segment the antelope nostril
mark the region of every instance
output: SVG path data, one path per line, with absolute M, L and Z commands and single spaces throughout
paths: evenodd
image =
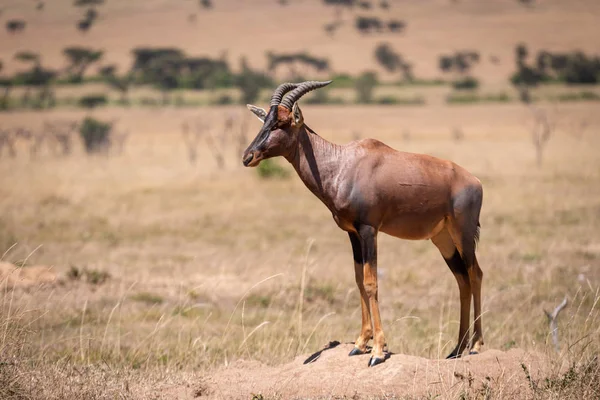
M 254 154 L 253 153 L 249 153 L 243 160 L 243 162 L 244 166 L 248 166 L 248 165 L 252 160 L 254 158 Z

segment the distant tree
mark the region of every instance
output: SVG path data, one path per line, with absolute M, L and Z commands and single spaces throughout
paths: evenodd
M 589 57 L 581 52 L 575 52 L 570 55 L 565 69 L 563 75 L 565 82 L 573 84 L 597 84 L 600 80 L 600 57 Z
M 213 6 L 212 0 L 199 0 L 199 5 L 204 8 L 207 9 L 211 9 Z
M 157 87 L 158 87 L 162 94 L 162 104 L 165 105 L 169 103 L 169 92 L 172 90 L 177 88 L 179 83 L 179 73 L 181 66 L 181 58 L 164 55 L 164 56 L 153 59 L 144 71 L 147 79 Z
M 168 59 L 166 58 L 183 60 L 186 56 L 182 50 L 175 48 L 156 48 L 140 47 L 132 50 L 134 61 L 130 71 L 137 73 L 142 73 L 149 68 L 154 61 L 158 59 Z M 140 83 L 150 83 L 148 82 L 144 82 L 143 76 Z
M 8 33 L 13 34 L 19 33 L 25 30 L 26 24 L 27 23 L 23 20 L 17 19 L 11 19 L 13 20 L 8 20 L 6 23 L 6 28 L 8 32 Z
M 373 17 L 357 16 L 355 20 L 355 27 L 360 33 L 365 34 L 372 33 L 373 31 L 378 32 L 382 32 L 384 24 L 378 17 Z
M 455 77 L 454 87 L 457 89 L 471 89 L 478 86 L 478 81 L 474 78 L 470 76 L 471 69 L 473 65 L 479 62 L 480 58 L 479 53 L 471 50 L 472 51 L 458 51 L 452 54 L 440 55 L 438 61 L 438 66 L 443 73 L 449 73 L 454 72 L 456 76 Z
M 364 72 L 356 79 L 355 84 L 355 89 L 357 93 L 357 103 L 371 103 L 373 98 L 373 92 L 378 82 L 376 73 L 372 72 Z
M 471 89 L 476 89 L 479 85 L 479 81 L 470 75 L 470 72 L 473 65 L 479 62 L 480 58 L 479 53 L 475 51 L 458 51 L 452 54 L 440 55 L 438 61 L 438 66 L 443 73 L 454 73 L 454 80 L 452 84 L 453 88 L 458 90 Z
M 378 45 L 375 51 L 375 57 L 378 63 L 387 71 L 391 73 L 399 71 L 403 74 L 403 78 L 405 81 L 409 81 L 413 79 L 412 74 L 412 66 L 404 60 L 402 56 L 393 50 L 388 43 L 383 43 Z
M 7 77 L 0 76 L 0 86 L 3 90 L 2 96 L 0 99 L 0 110 L 4 110 L 9 108 L 10 97 L 10 93 L 13 84 L 11 79 Z M 2 72 L 4 65 L 0 60 L 0 72 Z
M 102 58 L 103 52 L 102 50 L 94 50 L 90 48 L 76 46 L 63 49 L 63 55 L 68 59 L 69 65 L 66 70 L 69 75 L 69 79 L 74 82 L 81 82 L 86 71 L 90 65 L 98 61 Z
M 439 68 L 443 71 L 441 72 L 447 73 L 451 71 L 453 67 L 454 62 L 453 60 L 453 56 L 443 55 L 439 57 Z
M 389 9 L 390 7 L 390 5 L 388 1 L 386 0 L 382 0 L 380 3 L 380 7 L 383 9 Z
M 241 71 L 236 80 L 236 84 L 242 92 L 242 103 L 247 104 L 255 102 L 259 96 L 262 85 L 261 84 L 261 80 L 263 83 L 269 79 L 253 70 L 249 66 L 245 57 L 240 59 Z
M 528 104 L 531 102 L 530 88 L 537 85 L 543 78 L 536 69 L 527 65 L 527 59 L 529 54 L 526 44 L 520 43 L 515 48 L 515 60 L 517 71 L 511 78 L 512 83 L 516 86 L 519 92 L 520 99 L 523 103 Z
M 318 74 L 329 71 L 329 63 L 328 59 L 315 56 L 305 52 L 293 53 L 281 53 L 267 52 L 268 64 L 268 71 L 272 74 L 276 73 L 280 66 L 286 66 L 290 72 L 288 74 L 291 80 L 297 80 L 309 74 L 314 73 Z
M 324 0 L 322 1 L 326 4 L 324 5 L 335 6 L 342 6 L 351 7 L 355 5 L 356 1 L 357 0 Z
M 393 50 L 388 43 L 383 43 L 378 45 L 375 51 L 375 57 L 378 63 L 385 69 L 389 72 L 395 72 L 399 68 L 402 63 L 402 59 L 400 55 Z
M 74 0 L 74 6 L 80 7 L 97 6 L 103 5 L 105 2 L 105 0 Z
M 362 9 L 368 10 L 371 9 L 372 6 L 370 2 L 366 1 L 359 1 L 358 3 L 358 7 Z
M 406 27 L 406 23 L 404 21 L 394 20 L 390 20 L 387 25 L 390 32 L 398 33 L 403 31 Z
M 87 9 L 84 15 L 84 19 L 86 20 L 95 21 L 97 18 L 98 17 L 98 13 L 95 8 L 91 8 Z
M 15 54 L 15 59 L 22 62 L 31 64 L 30 69 L 16 74 L 13 79 L 15 81 L 28 86 L 23 96 L 23 105 L 28 105 L 30 101 L 30 87 L 34 87 L 38 89 L 38 95 L 36 101 L 33 105 L 36 108 L 53 107 L 56 101 L 52 85 L 57 77 L 59 72 L 51 69 L 45 68 L 41 65 L 41 59 L 38 53 L 27 51 L 20 51 Z
M 94 24 L 98 17 L 98 13 L 95 8 L 91 7 L 86 10 L 82 19 L 77 22 L 77 29 L 82 33 L 86 33 Z
M 36 6 L 36 10 L 41 11 L 44 9 L 45 5 L 45 3 L 41 1 L 39 2 L 38 2 Z
M 526 45 L 522 43 L 519 43 L 515 49 L 515 57 L 517 66 L 521 66 L 525 64 L 529 53 Z
M 28 51 L 18 51 L 14 56 L 15 59 L 22 62 L 28 63 L 30 62 L 35 64 L 39 64 L 40 60 L 40 58 L 39 54 L 34 52 Z
M 121 104 L 129 104 L 128 94 L 130 87 L 132 83 L 132 76 L 128 73 L 123 76 L 118 76 L 116 72 L 116 66 L 112 65 L 108 65 L 103 67 L 99 70 L 100 74 L 111 87 L 119 91 L 121 95 L 120 100 Z
M 538 52 L 536 59 L 536 65 L 537 69 L 541 74 L 546 75 L 549 73 L 552 65 L 552 54 L 546 51 L 541 50 L 543 51 Z
M 83 20 L 78 21 L 77 26 L 77 28 L 80 32 L 85 33 L 90 29 L 94 21 L 85 19 Z
M 181 61 L 182 65 L 182 81 L 185 87 L 190 87 L 196 89 L 213 89 L 217 87 L 228 87 L 233 85 L 234 79 L 228 63 L 224 57 L 217 59 L 213 59 L 205 57 L 186 57 Z
M 334 21 L 330 23 L 325 24 L 323 28 L 325 32 L 326 32 L 328 36 L 333 36 L 337 30 L 342 24 L 342 22 L 338 20 L 339 21 Z

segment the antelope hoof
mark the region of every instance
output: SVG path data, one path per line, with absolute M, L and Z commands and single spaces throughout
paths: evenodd
M 371 357 L 369 363 L 369 367 L 373 367 L 384 362 L 386 358 L 382 357 Z
M 479 351 L 475 350 L 471 350 L 469 353 L 469 355 L 474 355 L 479 354 Z
M 449 354 L 446 358 L 447 359 L 456 359 L 461 357 L 461 355 L 462 354 L 453 352 Z
M 350 356 L 361 355 L 365 353 L 365 352 L 356 347 L 348 354 Z

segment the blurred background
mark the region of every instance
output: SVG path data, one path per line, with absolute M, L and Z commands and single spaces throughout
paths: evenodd
M 208 373 L 241 357 L 276 365 L 315 350 L 331 340 L 354 341 L 360 330 L 360 300 L 354 281 L 351 248 L 346 234 L 337 228 L 326 208 L 306 189 L 285 160 L 267 160 L 254 170 L 241 167 L 241 153 L 261 127 L 245 106 L 246 102 L 266 107 L 273 89 L 281 82 L 334 79 L 332 84 L 301 99 L 305 122 L 324 138 L 340 144 L 372 136 L 399 150 L 431 154 L 461 164 L 481 180 L 485 187 L 479 260 L 484 273 L 483 320 L 486 348 L 506 350 L 516 347 L 579 361 L 600 351 L 598 302 L 600 290 L 600 41 L 600 2 L 593 0 L 133 0 L 0 0 L 0 281 L 2 288 L 0 357 L 17 361 L 0 371 L 0 386 L 46 398 L 97 394 L 101 382 L 122 382 L 117 375 L 143 371 L 134 381 L 140 386 L 168 371 Z M 429 242 L 410 242 L 379 235 L 380 298 L 388 348 L 395 352 L 431 358 L 443 357 L 454 347 L 458 328 L 458 289 L 441 256 Z M 570 300 L 559 321 L 559 347 L 554 346 L 543 310 L 553 310 L 566 296 Z M 38 382 L 59 377 L 80 380 L 79 386 L 33 385 L 21 376 L 32 375 Z M 109 384 L 101 389 L 116 394 L 123 387 Z

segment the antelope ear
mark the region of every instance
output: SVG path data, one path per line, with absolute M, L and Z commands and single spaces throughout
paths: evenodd
M 264 121 L 267 115 L 267 112 L 263 109 L 259 107 L 249 104 L 247 104 L 247 108 L 256 115 L 261 122 L 265 122 Z
M 298 104 L 298 102 L 295 102 L 292 108 L 292 112 L 294 120 L 295 126 L 299 126 L 303 125 L 303 116 Z

